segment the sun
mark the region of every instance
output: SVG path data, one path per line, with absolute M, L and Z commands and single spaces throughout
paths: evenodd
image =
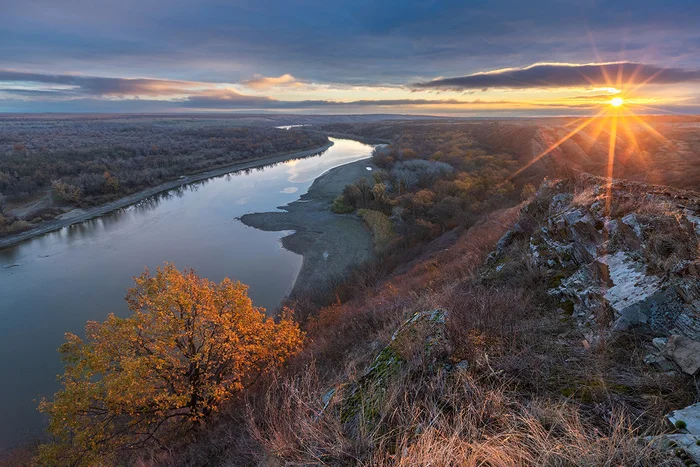
M 659 112 L 660 109 L 641 104 L 636 96 L 636 91 L 653 81 L 660 73 L 660 71 L 640 82 L 634 79 L 641 70 L 641 64 L 628 78 L 623 77 L 624 67 L 622 63 L 618 66 L 617 76 L 611 76 L 605 67 L 601 66 L 600 71 L 605 83 L 585 77 L 593 88 L 615 89 L 617 97 L 607 96 L 608 100 L 596 100 L 596 105 L 590 108 L 598 110 L 595 114 L 574 119 L 564 125 L 562 129 L 568 132 L 562 136 L 554 133 L 559 138 L 542 150 L 527 163 L 510 175 L 509 180 L 513 179 L 528 168 L 592 124 L 594 129 L 589 130 L 593 141 L 597 142 L 603 133 L 608 140 L 607 184 L 605 196 L 605 214 L 609 217 L 613 194 L 612 188 L 618 136 L 618 130 L 623 133 L 622 137 L 628 141 L 624 154 L 628 159 L 631 155 L 646 152 L 640 150 L 640 143 L 636 137 L 639 132 L 649 133 L 657 140 L 668 144 L 669 140 L 634 110 L 641 108 Z M 640 155 L 639 163 L 646 163 Z

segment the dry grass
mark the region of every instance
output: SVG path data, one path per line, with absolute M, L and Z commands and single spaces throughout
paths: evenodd
M 363 426 L 355 437 L 349 437 L 339 417 L 340 397 L 333 398 L 324 409 L 321 395 L 315 387 L 314 369 L 310 369 L 305 376 L 294 381 L 277 380 L 269 390 L 264 411 L 258 413 L 249 408 L 250 428 L 267 455 L 263 460 L 267 465 L 351 465 L 396 466 L 430 465 L 443 466 L 650 466 L 673 465 L 673 459 L 651 449 L 651 444 L 642 440 L 643 433 L 633 420 L 620 411 L 611 412 L 604 423 L 585 419 L 576 404 L 548 399 L 522 399 L 507 382 L 493 374 L 476 375 L 466 371 L 427 373 L 416 367 L 394 378 L 386 391 L 379 418 Z
M 249 429 L 252 436 L 263 448 L 259 461 L 264 462 L 268 465 L 282 465 L 286 462 L 297 462 L 317 464 L 324 464 L 330 457 L 337 463 L 349 463 L 353 460 L 354 443 L 344 435 L 342 424 L 338 417 L 331 417 L 324 411 L 326 407 L 323 391 L 324 385 L 320 381 L 315 368 L 312 364 L 308 369 L 294 378 L 278 376 L 272 379 L 267 390 L 261 398 L 248 400 L 247 417 Z
M 649 443 L 640 441 L 642 435 L 656 433 L 656 422 L 670 405 L 682 404 L 693 396 L 676 392 L 681 381 L 662 380 L 629 362 L 642 360 L 635 342 L 618 342 L 587 352 L 571 326 L 539 308 L 537 300 L 516 283 L 492 288 L 480 284 L 475 272 L 498 235 L 481 244 L 478 239 L 494 227 L 494 218 L 464 234 L 445 250 L 427 254 L 394 275 L 365 298 L 327 308 L 316 323 L 311 350 L 321 361 L 293 378 L 277 378 L 263 399 L 249 404 L 248 418 L 252 433 L 262 448 L 261 461 L 269 465 L 368 465 L 391 466 L 428 465 L 504 466 L 675 465 L 674 460 L 652 450 Z M 450 361 L 469 360 L 469 369 L 448 371 L 421 361 L 420 351 L 383 389 L 376 415 L 354 422 L 351 428 L 340 417 L 344 383 L 355 380 L 403 319 L 414 312 L 437 307 L 448 309 L 448 334 L 453 350 Z M 327 364 L 330 355 L 338 370 L 329 376 Z M 330 388 L 335 388 L 334 398 L 328 398 Z
M 379 211 L 368 209 L 359 209 L 358 213 L 372 230 L 376 250 L 380 252 L 384 250 L 395 237 L 392 222 L 385 214 Z
M 571 204 L 575 206 L 589 206 L 595 202 L 599 198 L 597 197 L 595 187 L 590 185 L 588 186 L 582 186 L 584 187 L 577 186 L 574 191 L 572 202 Z
M 698 238 L 696 234 L 694 225 L 688 221 L 677 216 L 667 215 L 645 216 L 644 220 L 648 226 L 646 242 L 648 247 L 644 250 L 644 254 L 652 269 L 659 272 L 666 273 L 672 270 L 684 261 L 693 261 L 700 257 L 700 252 L 698 248 Z

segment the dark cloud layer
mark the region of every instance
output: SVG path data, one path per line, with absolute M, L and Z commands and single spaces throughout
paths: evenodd
M 638 77 L 650 76 L 663 67 L 657 82 L 674 83 L 695 81 L 700 62 L 700 1 L 578 0 L 474 0 L 300 0 L 292 3 L 286 0 L 203 0 L 195 1 L 153 0 L 3 0 L 0 27 L 0 63 L 3 68 L 17 70 L 0 75 L 6 86 L 0 93 L 16 97 L 20 102 L 2 105 L 0 111 L 28 107 L 31 100 L 67 99 L 60 108 L 78 108 L 85 102 L 141 96 L 144 110 L 149 97 L 179 99 L 182 105 L 205 108 L 293 106 L 273 99 L 210 89 L 217 87 L 208 83 L 247 83 L 244 92 L 289 89 L 305 84 L 364 85 L 373 86 L 418 84 L 418 89 L 449 89 L 518 88 L 560 85 L 588 85 L 582 75 L 599 82 L 600 69 L 521 68 L 536 62 L 609 62 L 623 60 L 645 64 Z M 474 75 L 484 70 L 518 68 L 509 74 Z M 304 102 L 309 108 L 341 105 L 321 100 Z M 8 82 L 41 83 L 34 91 Z M 163 79 L 124 79 L 125 75 L 155 77 Z M 380 104 L 357 102 L 355 106 L 365 108 Z M 171 106 L 152 99 L 148 106 Z M 123 108 L 138 108 L 138 103 L 128 102 Z M 431 81 L 436 76 L 458 77 Z M 626 75 L 634 70 L 624 65 Z
M 616 86 L 623 85 L 629 81 L 636 83 L 648 82 L 650 84 L 676 84 L 696 81 L 700 81 L 700 71 L 675 68 L 664 68 L 652 65 L 626 62 L 620 63 L 572 65 L 558 64 L 539 64 L 524 68 L 485 73 L 481 73 L 458 77 L 442 78 L 414 84 L 414 87 L 421 89 L 466 90 L 501 88 L 520 89 L 542 87 Z
M 167 0 L 5 0 L 2 7 L 3 19 L 0 29 L 0 62 L 6 67 L 59 73 L 68 70 L 94 74 L 162 76 L 187 80 L 241 81 L 257 74 L 274 77 L 288 74 L 305 81 L 347 83 L 405 83 L 438 76 L 459 76 L 481 71 L 548 61 L 584 62 L 619 60 L 622 51 L 628 60 L 660 62 L 679 60 L 678 65 L 693 69 L 699 58 L 692 53 L 700 47 L 700 3 L 696 0 L 641 1 L 635 0 L 598 1 L 558 0 L 427 1 L 423 0 L 303 0 L 295 3 L 284 0 L 178 2 Z M 600 59 L 595 56 L 589 35 L 597 46 Z
M 21 72 L 12 70 L 0 70 L 0 82 L 23 82 L 67 86 L 72 87 L 72 91 L 66 93 L 96 96 L 134 96 L 138 95 L 157 96 L 162 96 L 182 94 L 189 92 L 201 83 L 196 83 L 174 80 L 117 78 L 107 77 L 97 77 L 77 75 L 64 75 Z
M 40 83 L 46 85 L 70 86 L 66 88 L 38 90 L 8 87 L 0 88 L 0 92 L 21 98 L 40 98 L 58 100 L 111 98 L 129 98 L 134 96 L 157 97 L 173 97 L 168 101 L 156 101 L 151 99 L 151 105 L 173 108 L 178 107 L 218 110 L 253 109 L 295 109 L 356 106 L 360 107 L 381 106 L 414 106 L 472 104 L 477 105 L 486 103 L 478 100 L 467 101 L 452 99 L 376 99 L 358 100 L 350 102 L 326 100 L 285 101 L 263 96 L 247 95 L 231 89 L 216 88 L 211 84 L 169 80 L 112 78 L 69 75 L 52 75 L 20 72 L 11 70 L 0 70 L 0 83 Z M 143 99 L 139 101 L 145 103 Z

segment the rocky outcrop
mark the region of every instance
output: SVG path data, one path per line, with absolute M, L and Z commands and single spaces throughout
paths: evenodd
M 495 251 L 488 258 L 484 281 L 513 281 L 522 286 L 517 276 L 530 274 L 554 300 L 566 320 L 570 318 L 585 337 L 585 348 L 614 333 L 641 327 L 656 337 L 648 342 L 644 362 L 658 371 L 698 376 L 700 370 L 700 194 L 622 181 L 611 183 L 603 179 L 582 174 L 577 180 L 544 183 L 531 203 L 523 208 L 518 224 L 500 240 Z M 671 449 L 687 466 L 700 465 L 700 403 L 672 412 L 667 416 L 670 433 L 652 439 L 661 449 Z
M 341 419 L 347 426 L 356 427 L 362 423 L 371 423 L 374 416 L 378 414 L 390 379 L 406 369 L 410 363 L 419 360 L 421 365 L 436 368 L 441 366 L 451 351 L 446 329 L 446 312 L 438 309 L 416 313 L 396 330 L 389 343 L 377 356 L 371 365 L 359 380 L 342 388 L 343 398 L 341 405 Z
M 576 182 L 545 182 L 538 192 L 535 200 L 523 209 L 520 222 L 502 238 L 489 261 L 492 276 L 519 255 L 513 249 L 526 248 L 529 262 L 541 273 L 549 294 L 559 302 L 562 310 L 572 315 L 588 340 L 593 343 L 604 333 L 628 329 L 635 326 L 644 326 L 660 336 L 680 335 L 673 342 L 694 350 L 700 339 L 700 257 L 697 252 L 700 239 L 700 195 L 690 192 L 650 186 L 629 182 L 618 182 L 608 185 L 605 179 L 582 175 Z M 688 361 L 688 357 L 678 357 L 679 350 L 665 352 L 662 357 L 670 358 L 688 373 L 695 368 L 695 363 L 680 363 L 676 360 Z

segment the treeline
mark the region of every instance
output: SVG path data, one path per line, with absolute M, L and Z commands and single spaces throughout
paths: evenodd
M 9 202 L 18 202 L 35 196 L 40 192 L 52 189 L 57 196 L 72 204 L 79 205 L 99 204 L 183 175 L 200 172 L 246 160 L 287 152 L 300 151 L 321 146 L 328 142 L 325 136 L 298 128 L 287 130 L 265 127 L 231 127 L 219 122 L 133 121 L 85 119 L 65 120 L 23 119 L 4 121 L 0 137 L 0 191 Z
M 330 125 L 323 127 L 328 130 L 355 134 L 369 138 L 385 138 L 394 141 L 391 145 L 377 148 L 373 154 L 373 163 L 381 169 L 374 172 L 372 180 L 363 179 L 352 185 L 348 185 L 333 205 L 334 212 L 351 212 L 357 209 L 369 209 L 381 212 L 390 219 L 397 234 L 394 241 L 413 243 L 430 239 L 458 226 L 469 226 L 485 212 L 513 203 L 532 192 L 532 185 L 511 180 L 511 175 L 521 166 L 519 150 L 508 150 L 505 145 L 493 145 L 488 137 L 492 132 L 493 123 L 468 124 L 422 123 L 400 122 L 381 125 Z

